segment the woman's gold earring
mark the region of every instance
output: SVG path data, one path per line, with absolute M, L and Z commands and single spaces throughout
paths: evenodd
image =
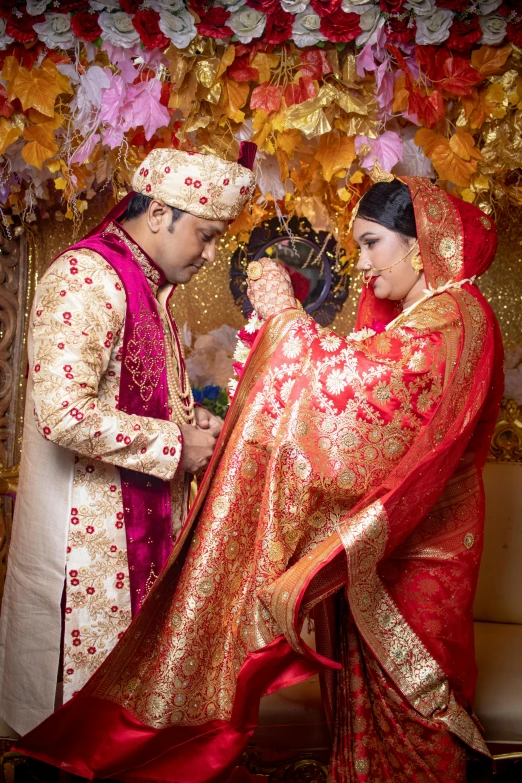
M 411 260 L 411 264 L 414 271 L 419 274 L 423 271 L 423 264 L 421 256 L 418 250 L 414 255 Z

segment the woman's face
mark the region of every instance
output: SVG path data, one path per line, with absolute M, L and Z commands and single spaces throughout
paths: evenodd
M 405 238 L 393 231 L 377 223 L 358 216 L 354 223 L 353 232 L 355 240 L 360 248 L 360 255 L 357 265 L 357 269 L 363 272 L 366 280 L 371 278 L 370 287 L 372 287 L 377 298 L 398 301 L 404 300 L 415 285 L 419 283 L 425 287 L 424 275 L 420 275 L 412 268 L 411 261 L 417 249 L 415 238 Z

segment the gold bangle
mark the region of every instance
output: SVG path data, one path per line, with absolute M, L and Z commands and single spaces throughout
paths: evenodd
M 248 264 L 246 271 L 248 279 L 252 281 L 257 281 L 262 277 L 263 273 L 263 264 L 259 261 L 253 261 Z

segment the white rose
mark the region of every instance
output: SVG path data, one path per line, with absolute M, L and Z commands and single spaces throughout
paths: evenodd
M 449 37 L 451 25 L 452 25 L 454 14 L 450 9 L 441 8 L 430 16 L 426 17 L 422 16 L 417 18 L 417 28 L 415 40 L 418 45 L 428 45 L 441 43 Z
M 101 11 L 120 10 L 119 0 L 104 0 L 103 2 L 100 0 L 89 0 L 89 4 L 92 9 L 97 11 Z
M 104 12 L 100 13 L 98 20 L 98 24 L 102 30 L 102 39 L 117 47 L 130 48 L 140 40 L 139 35 L 133 26 L 131 16 L 122 11 L 114 13 Z
M 480 16 L 479 20 L 483 35 L 479 42 L 479 43 L 484 45 L 495 45 L 501 43 L 505 36 L 507 25 L 506 19 L 496 14 L 493 14 L 488 16 Z
M 171 13 L 175 13 L 182 10 L 185 8 L 183 0 L 148 0 L 150 1 L 146 4 L 159 13 L 166 11 Z
M 491 13 L 497 10 L 502 4 L 502 0 L 479 0 L 478 4 L 479 10 L 479 15 L 486 15 Z
M 436 8 L 434 0 L 408 0 L 403 7 L 406 9 L 413 10 L 416 15 L 421 16 L 428 16 L 435 12 Z
M 70 18 L 70 14 L 60 14 L 45 14 L 46 21 L 41 23 L 34 24 L 33 28 L 37 34 L 39 39 L 50 49 L 67 49 L 73 47 L 76 40 L 71 28 Z
M 31 15 L 38 16 L 44 13 L 48 4 L 49 4 L 49 0 L 27 0 L 26 8 L 28 13 Z
M 308 6 L 309 3 L 308 0 L 281 0 L 281 5 L 284 11 L 289 13 L 298 14 L 304 12 Z
M 310 11 L 305 11 L 295 17 L 292 30 L 292 36 L 295 43 L 300 48 L 314 45 L 319 41 L 327 40 L 325 36 L 320 32 L 320 26 L 321 20 L 318 15 Z
M 356 13 L 362 15 L 367 12 L 375 8 L 378 8 L 378 4 L 376 4 L 370 0 L 343 0 L 342 5 L 342 10 L 348 13 Z
M 245 4 L 245 0 L 220 0 L 215 4 L 227 9 L 228 11 L 232 13 L 242 8 Z
M 0 18 L 0 51 L 5 50 L 14 40 L 13 38 L 6 34 L 6 24 L 7 26 L 6 19 Z
M 250 43 L 254 38 L 258 38 L 264 31 L 266 24 L 266 15 L 249 7 L 246 7 L 233 13 L 227 23 L 227 24 L 234 32 L 241 43 L 246 44 Z
M 164 11 L 160 13 L 159 27 L 162 33 L 172 41 L 177 48 L 182 49 L 186 48 L 196 35 L 197 31 L 195 25 L 194 18 L 188 11 L 184 10 L 178 14 L 174 14 Z
M 374 6 L 368 10 L 361 14 L 359 23 L 363 32 L 356 38 L 356 46 L 362 46 L 369 42 L 373 34 L 384 25 L 384 16 L 381 16 L 380 7 Z M 372 44 L 375 41 L 371 41 Z

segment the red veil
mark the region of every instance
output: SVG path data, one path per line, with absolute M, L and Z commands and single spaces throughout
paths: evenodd
M 413 311 L 393 320 L 397 312 L 365 290 L 359 310 L 358 328 L 383 320 L 387 331 L 342 339 L 299 311 L 287 311 L 269 320 L 256 340 L 207 474 L 172 556 L 126 635 L 82 691 L 19 743 L 20 751 L 86 777 L 114 777 L 121 780 L 196 783 L 225 780 L 255 727 L 260 696 L 322 671 L 325 704 L 335 723 L 331 776 L 336 782 L 385 780 L 447 783 L 465 780 L 465 748 L 484 754 L 488 752 L 471 710 L 475 680 L 472 607 L 482 543 L 484 498 L 481 475 L 502 394 L 502 346 L 495 316 L 471 279 L 487 269 L 497 249 L 494 222 L 475 207 L 451 197 L 422 178 L 405 178 L 413 199 L 420 249 L 430 296 Z M 318 653 L 305 646 L 300 636 L 303 619 L 312 611 L 315 616 Z

